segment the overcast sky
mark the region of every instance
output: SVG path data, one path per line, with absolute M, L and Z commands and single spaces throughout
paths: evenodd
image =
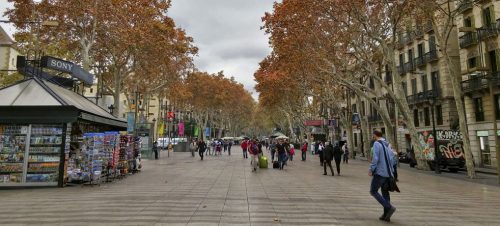
M 266 11 L 271 11 L 274 0 L 173 0 L 173 5 L 169 12 L 169 16 L 173 18 L 178 26 L 186 30 L 187 33 L 194 38 L 195 45 L 199 47 L 199 56 L 195 58 L 195 65 L 202 71 L 213 73 L 223 70 L 228 77 L 234 76 L 236 80 L 244 85 L 246 89 L 252 92 L 255 99 L 257 99 L 257 95 L 254 90 L 254 81 L 253 74 L 258 67 L 258 63 L 271 51 L 268 44 L 268 40 L 263 31 L 259 30 L 262 24 L 261 18 Z M 0 0 L 0 8 L 2 16 L 6 8 L 11 6 L 3 0 Z M 14 31 L 11 25 L 1 24 L 11 35 Z

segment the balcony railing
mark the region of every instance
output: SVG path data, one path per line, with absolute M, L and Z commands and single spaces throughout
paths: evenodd
M 426 63 L 428 63 L 433 61 L 438 60 L 437 50 L 432 50 L 424 54 L 424 58 Z
M 380 115 L 376 114 L 377 115 L 369 115 L 368 117 L 368 121 L 371 122 L 381 121 L 382 119 Z
M 488 38 L 496 36 L 498 33 L 498 29 L 495 27 L 497 26 L 496 23 L 492 23 L 488 26 L 484 26 L 480 28 L 477 29 L 477 35 L 479 40 L 484 40 Z
M 477 34 L 475 33 L 467 33 L 459 37 L 460 48 L 465 48 L 470 46 L 473 45 L 477 44 Z
M 433 31 L 433 28 L 432 23 L 433 22 L 429 21 L 425 23 L 424 26 L 424 32 L 428 33 L 429 32 Z
M 493 85 L 497 86 L 500 85 L 500 72 L 489 72 L 485 73 L 481 73 L 468 75 L 468 79 L 462 81 L 461 83 L 463 92 L 466 93 L 470 93 L 476 91 L 482 90 L 484 89 L 488 89 L 490 81 Z
M 422 26 L 417 26 L 415 30 L 414 31 L 414 36 L 416 39 L 420 39 L 424 37 L 424 33 L 423 28 Z
M 397 67 L 398 71 L 399 76 L 400 75 L 404 75 L 406 73 L 404 69 L 404 65 L 401 65 Z
M 415 66 L 413 62 L 414 61 L 409 61 L 411 62 L 408 62 L 404 64 L 404 68 L 405 72 L 410 72 L 415 71 Z
M 473 8 L 473 4 L 472 1 L 468 0 L 462 0 L 459 5 L 457 10 L 458 12 L 463 13 L 467 11 L 472 9 Z
M 420 57 L 416 57 L 414 60 L 414 62 L 415 66 L 419 67 L 421 66 L 425 66 L 426 63 L 424 59 L 424 56 L 418 56 Z
M 417 104 L 427 102 L 432 99 L 434 99 L 438 97 L 439 95 L 439 90 L 430 90 L 426 91 L 420 92 L 419 93 L 412 95 L 407 96 L 407 100 L 408 104 Z

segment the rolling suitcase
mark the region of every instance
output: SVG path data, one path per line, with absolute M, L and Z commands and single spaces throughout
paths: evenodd
M 275 169 L 279 169 L 280 168 L 279 163 L 278 161 L 274 161 L 273 164 L 273 168 Z
M 262 168 L 268 168 L 268 162 L 267 157 L 263 156 L 260 156 L 259 159 L 259 167 Z

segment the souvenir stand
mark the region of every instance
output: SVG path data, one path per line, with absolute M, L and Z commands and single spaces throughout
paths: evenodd
M 96 183 L 101 181 L 101 175 L 112 175 L 119 164 L 119 134 L 115 132 L 108 132 L 126 130 L 126 122 L 117 118 L 79 94 L 42 79 L 34 77 L 0 89 L 0 187 L 51 186 L 63 186 L 68 182 L 74 181 Z

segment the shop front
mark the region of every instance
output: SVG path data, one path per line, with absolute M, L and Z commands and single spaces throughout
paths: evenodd
M 49 186 L 63 186 L 68 183 L 96 183 L 106 177 L 127 174 L 137 158 L 137 140 L 130 136 L 118 132 L 126 130 L 127 123 L 110 114 L 84 97 L 69 90 L 42 79 L 36 78 L 31 78 L 16 84 L 0 89 L 0 187 Z

